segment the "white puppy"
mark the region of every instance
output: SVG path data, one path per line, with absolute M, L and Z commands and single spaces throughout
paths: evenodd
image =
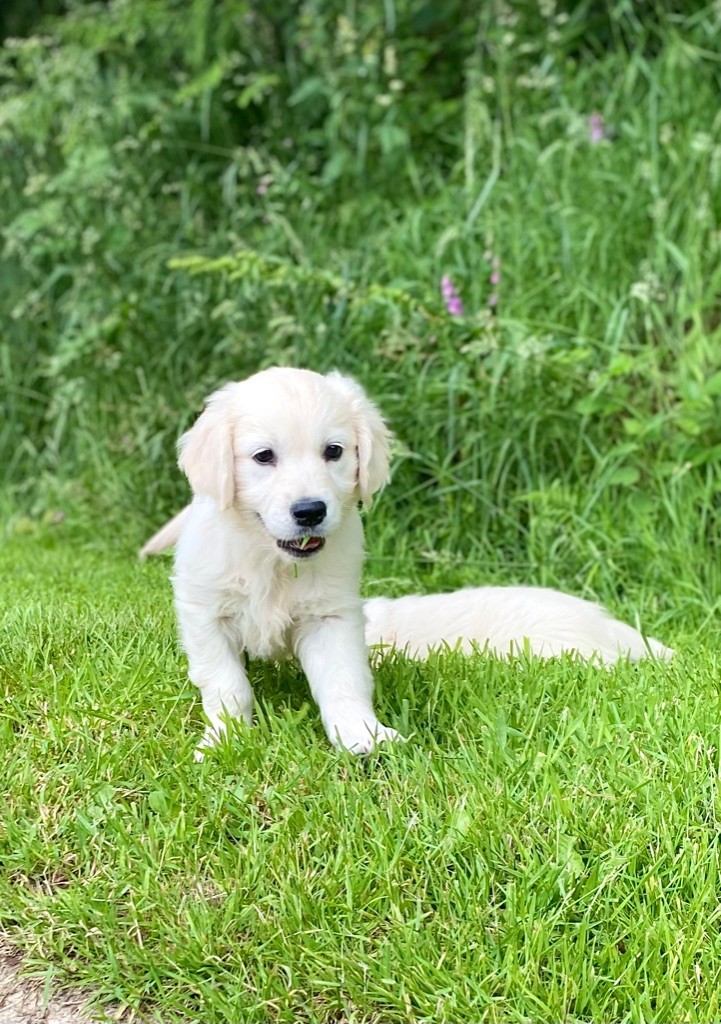
M 387 480 L 389 468 L 389 435 L 380 415 L 357 383 L 336 373 L 325 376 L 304 370 L 272 368 L 213 393 L 195 425 L 181 438 L 179 463 L 195 492 L 192 504 L 152 538 L 142 551 L 149 554 L 177 541 L 173 582 L 182 643 L 188 656 L 190 679 L 199 687 L 209 724 L 201 747 L 214 744 L 226 728 L 227 715 L 252 722 L 253 694 L 240 653 L 268 659 L 295 653 L 302 664 L 331 742 L 357 753 L 368 752 L 378 741 L 398 738 L 396 732 L 380 724 L 371 705 L 373 684 L 364 637 L 364 622 L 359 590 L 363 551 L 362 526 L 358 510 Z
M 368 752 L 378 741 L 400 737 L 378 722 L 372 707 L 372 681 L 366 646 L 396 647 L 421 659 L 433 648 L 459 645 L 464 652 L 486 648 L 502 656 L 526 651 L 548 658 L 568 651 L 609 664 L 620 658 L 670 657 L 673 651 L 613 618 L 595 604 L 550 589 L 526 587 L 485 587 L 443 594 L 359 600 L 363 542 L 358 502 L 367 502 L 389 477 L 389 435 L 381 417 L 357 383 L 334 373 L 324 376 L 304 370 L 274 368 L 212 394 L 196 424 L 180 439 L 180 463 L 194 491 L 194 500 L 146 543 L 140 555 L 155 554 L 177 543 L 173 583 L 182 641 L 188 655 L 190 679 L 200 688 L 209 725 L 201 746 L 212 745 L 223 734 L 228 716 L 252 720 L 253 693 L 240 659 L 242 652 L 272 659 L 295 653 L 302 664 L 331 742 L 358 753 Z

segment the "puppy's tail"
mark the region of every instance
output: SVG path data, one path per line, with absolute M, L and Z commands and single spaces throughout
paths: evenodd
M 667 647 L 657 640 L 650 637 L 647 637 L 645 642 L 650 653 L 655 658 L 663 660 L 668 660 L 672 658 L 675 653 L 674 649 Z
M 186 506 L 173 518 L 167 522 L 144 544 L 139 553 L 139 558 L 143 559 L 150 555 L 158 554 L 176 544 L 189 513 L 190 506 Z
M 619 658 L 628 657 L 633 661 L 648 657 L 664 660 L 672 658 L 675 652 L 671 649 L 652 637 L 645 636 L 632 626 L 612 618 L 604 609 L 605 630 L 599 632 L 599 650 L 605 662 L 611 664 Z

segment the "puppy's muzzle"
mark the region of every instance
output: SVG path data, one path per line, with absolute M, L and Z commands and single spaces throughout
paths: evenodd
M 314 527 L 322 523 L 326 516 L 327 512 L 327 507 L 324 501 L 316 499 L 300 499 L 291 506 L 290 511 L 294 519 L 298 525 L 307 528 Z

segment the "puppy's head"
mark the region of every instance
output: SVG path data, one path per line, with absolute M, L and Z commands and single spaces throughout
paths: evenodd
M 390 436 L 380 414 L 356 382 L 335 372 L 326 376 L 303 370 L 275 368 L 260 372 L 242 382 L 228 385 L 213 394 L 195 425 L 179 440 L 180 464 L 196 494 L 213 497 L 222 512 L 231 508 L 251 514 L 274 540 L 278 549 L 290 558 L 309 558 L 322 549 L 326 540 L 359 498 L 366 504 L 388 479 Z

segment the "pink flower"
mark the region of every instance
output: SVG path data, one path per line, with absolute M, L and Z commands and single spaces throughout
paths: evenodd
M 603 117 L 601 114 L 596 112 L 592 114 L 588 117 L 588 126 L 589 142 L 596 143 L 606 140 L 608 136 Z
M 266 194 L 268 190 L 268 185 L 264 182 L 261 181 L 257 187 L 257 194 L 262 196 Z
M 459 317 L 463 316 L 463 302 L 451 279 L 448 275 L 444 275 L 441 279 L 441 291 L 447 311 L 452 317 Z
M 494 290 L 489 296 L 488 301 L 489 308 L 493 310 L 498 306 L 499 298 L 498 287 L 501 281 L 501 262 L 500 258 L 489 253 L 488 256 L 491 262 L 492 270 L 489 276 L 489 282 Z

